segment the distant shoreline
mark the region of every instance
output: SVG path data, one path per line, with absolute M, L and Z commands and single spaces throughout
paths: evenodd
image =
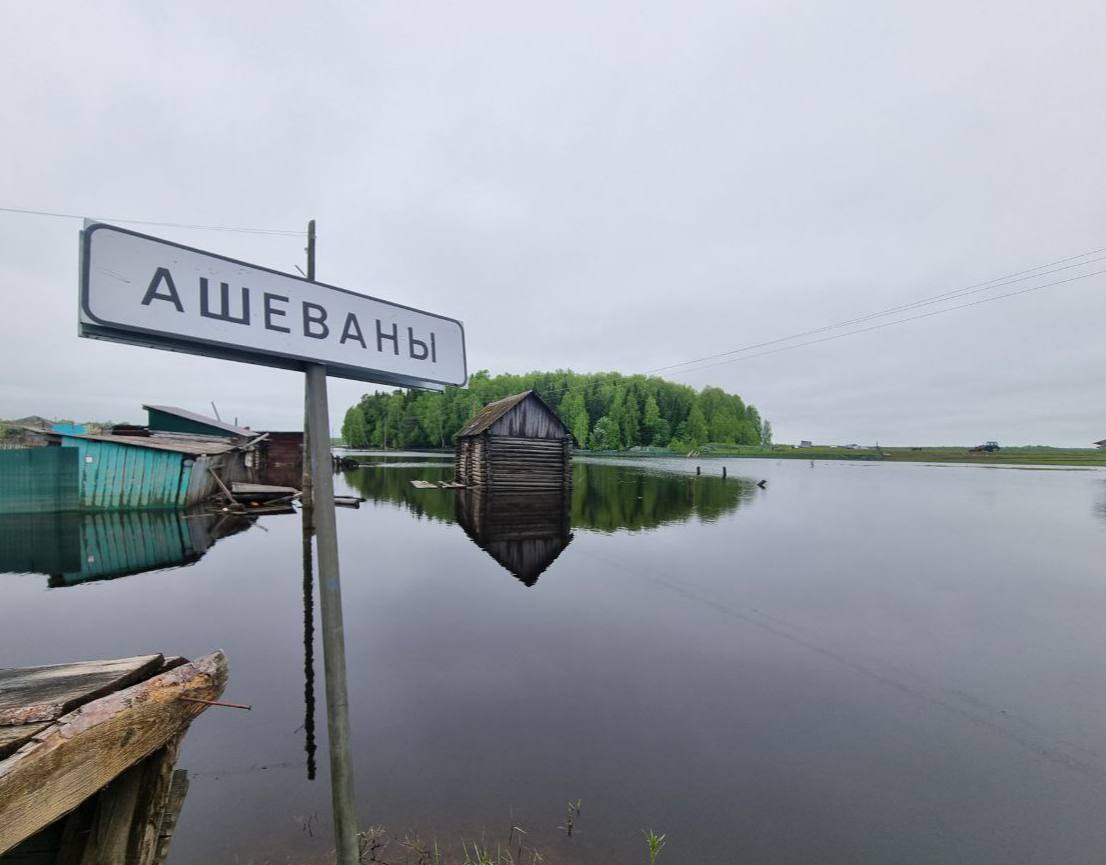
M 709 445 L 691 453 L 692 458 L 701 459 L 724 458 L 888 462 L 939 463 L 971 465 L 1012 465 L 1046 467 L 1106 467 L 1106 450 L 1093 448 L 1075 449 L 1040 447 L 1004 448 L 992 453 L 972 453 L 965 447 L 905 448 L 901 447 L 867 448 L 852 449 L 848 448 L 774 446 L 770 449 L 761 448 Z M 613 451 L 576 450 L 576 456 L 614 457 L 628 459 L 685 458 L 688 454 L 659 449 Z M 399 456 L 406 454 L 431 455 L 452 455 L 453 450 L 406 448 L 386 451 L 378 449 L 357 449 L 348 455 Z
M 967 447 L 885 447 L 878 450 L 874 448 L 848 448 L 775 446 L 771 449 L 745 447 L 706 446 L 692 454 L 694 458 L 709 459 L 726 458 L 888 462 L 937 463 L 973 465 L 1015 465 L 1049 467 L 1106 467 L 1106 450 L 1093 448 L 1071 449 L 1042 447 L 1004 448 L 996 452 L 971 453 Z M 605 452 L 577 451 L 581 455 L 628 457 L 685 457 L 689 454 L 657 450 L 646 451 L 616 451 Z

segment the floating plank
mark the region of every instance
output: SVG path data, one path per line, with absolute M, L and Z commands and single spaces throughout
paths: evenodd
M 271 498 L 292 497 L 300 494 L 300 490 L 293 487 L 235 482 L 231 484 L 231 489 L 236 498 Z
M 227 662 L 222 652 L 216 652 L 95 700 L 61 717 L 0 764 L 0 854 L 63 816 L 138 762 L 179 736 L 207 705 L 192 700 L 216 700 L 222 692 L 227 678 Z
M 334 496 L 334 503 L 336 506 L 358 508 L 363 500 L 360 497 Z
M 51 721 L 85 703 L 140 680 L 161 667 L 164 658 L 158 654 L 128 658 L 26 668 L 0 669 L 0 726 L 19 725 L 42 721 Z
M 439 489 L 436 483 L 424 480 L 412 480 L 410 484 L 419 489 Z
M 438 484 L 439 488 L 446 489 L 465 489 L 465 484 L 460 483 L 452 481 L 443 481 Z

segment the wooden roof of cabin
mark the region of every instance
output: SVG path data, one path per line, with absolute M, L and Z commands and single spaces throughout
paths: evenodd
M 457 438 L 476 436 L 488 431 L 495 423 L 528 398 L 532 397 L 540 403 L 560 423 L 559 417 L 532 389 L 524 392 L 495 401 L 484 406 L 457 434 Z

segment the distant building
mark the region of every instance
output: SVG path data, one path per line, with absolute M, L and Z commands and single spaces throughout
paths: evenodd
M 813 443 L 808 440 L 801 440 L 798 447 L 807 448 L 813 447 Z
M 1106 449 L 1106 439 L 1104 439 L 1094 443 L 1097 448 L 1102 449 Z
M 526 490 L 564 489 L 571 485 L 572 471 L 571 460 L 574 438 L 559 416 L 531 390 L 486 405 L 458 432 L 455 460 L 455 477 L 457 482 L 470 487 L 494 487 L 499 489 Z

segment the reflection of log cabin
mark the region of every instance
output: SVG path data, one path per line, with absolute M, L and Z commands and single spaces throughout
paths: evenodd
M 544 494 L 506 493 L 476 489 L 457 490 L 456 507 L 457 520 L 472 540 L 527 586 L 532 586 L 572 540 L 568 496 L 562 491 Z
M 488 486 L 498 489 L 527 490 L 565 489 L 571 485 L 572 473 L 571 461 L 573 442 L 572 435 L 554 411 L 531 390 L 489 404 L 474 416 L 457 435 L 455 466 L 455 481 L 470 487 Z

